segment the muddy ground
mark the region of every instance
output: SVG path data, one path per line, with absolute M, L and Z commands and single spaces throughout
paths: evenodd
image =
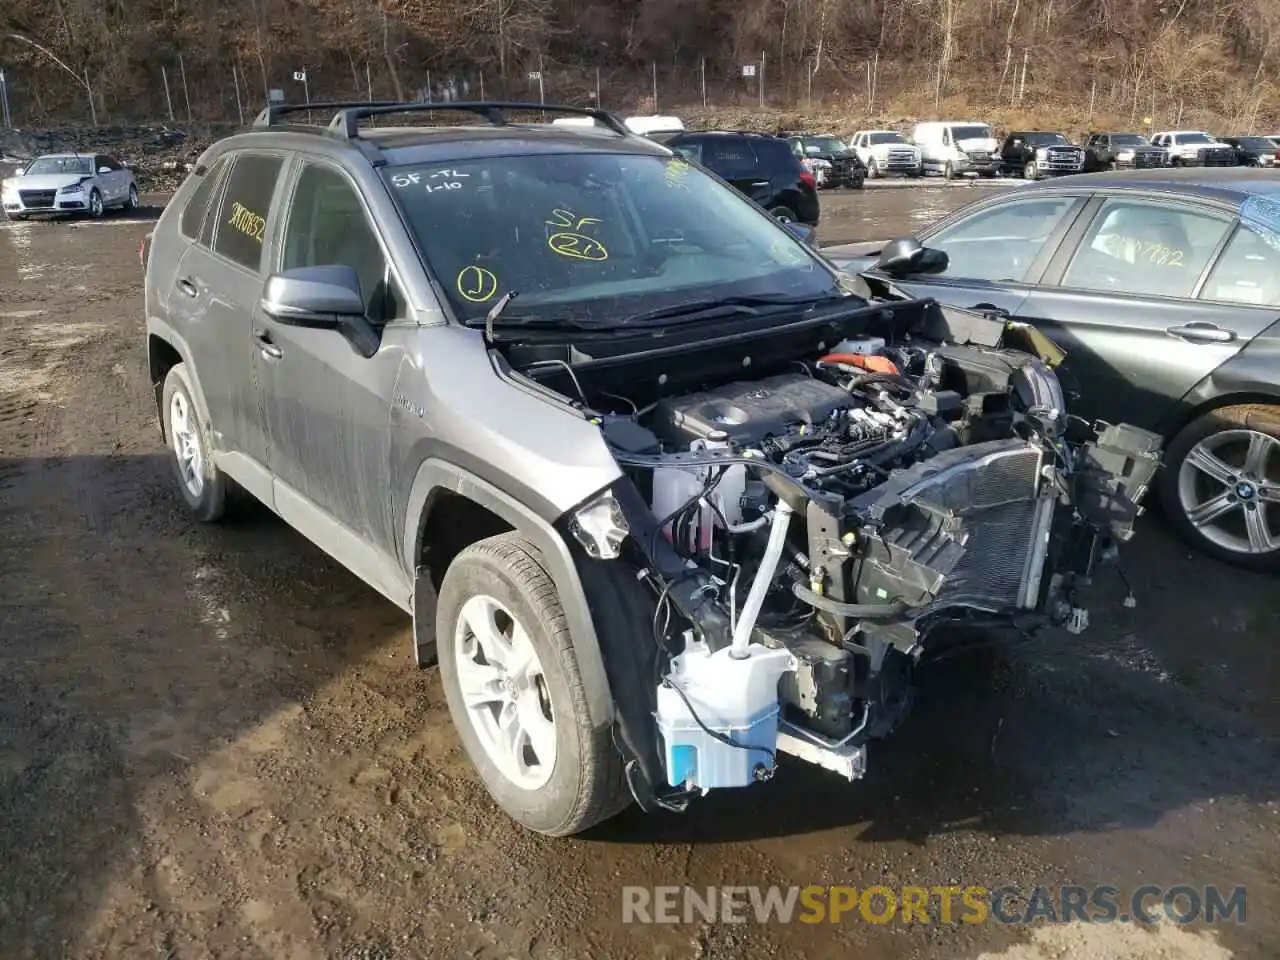
M 158 437 L 146 379 L 138 247 L 148 223 L 116 217 L 93 223 L 0 223 L 0 957 L 101 958 L 672 958 L 815 957 L 1190 958 L 1275 957 L 1280 939 L 1279 595 L 1274 578 L 1238 573 L 1188 553 L 1148 517 L 1125 559 L 1138 607 L 1125 610 L 1118 582 L 1097 585 L 1091 631 L 939 664 L 924 674 L 918 709 L 896 738 L 873 747 L 868 778 L 855 786 L 786 760 L 774 783 L 704 799 L 683 816 L 631 812 L 577 840 L 545 840 L 515 827 L 481 791 L 451 729 L 436 671 L 413 668 L 406 617 L 265 511 L 233 526 L 201 527 L 183 515 Z M 925 924 L 623 925 L 621 886 L 672 884 L 1032 885 L 1065 883 L 1247 885 L 1247 922 L 1214 928 Z M 827 198 L 824 239 L 853 240 L 900 234 L 977 192 L 936 186 Z

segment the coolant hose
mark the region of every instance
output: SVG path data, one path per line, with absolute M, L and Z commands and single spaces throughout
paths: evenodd
M 911 608 L 902 601 L 882 604 L 861 604 L 838 601 L 819 595 L 798 582 L 793 584 L 792 591 L 798 599 L 820 610 L 842 616 L 860 619 L 881 619 L 897 617 Z
M 730 656 L 734 659 L 742 659 L 748 656 L 747 648 L 758 617 L 782 556 L 789 524 L 793 511 L 784 501 L 779 500 L 774 508 L 769 538 L 762 558 L 745 601 L 741 615 L 736 622 L 732 637 Z

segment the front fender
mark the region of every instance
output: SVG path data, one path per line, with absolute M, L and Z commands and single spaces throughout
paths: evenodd
M 421 547 L 423 511 L 433 491 L 445 490 L 464 496 L 491 511 L 536 544 L 551 576 L 556 582 L 588 700 L 588 714 L 593 725 L 612 723 L 614 708 L 597 634 L 580 576 L 568 546 L 550 522 L 494 485 L 447 461 L 432 459 L 422 463 L 413 480 L 407 504 L 402 547 L 402 560 L 409 571 L 415 570 Z

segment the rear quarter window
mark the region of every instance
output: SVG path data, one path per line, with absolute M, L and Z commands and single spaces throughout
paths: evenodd
M 192 174 L 198 182 L 190 193 L 181 213 L 180 228 L 182 235 L 190 239 L 195 239 L 200 236 L 201 228 L 217 185 L 227 170 L 227 162 L 225 158 L 219 158 L 200 175 Z

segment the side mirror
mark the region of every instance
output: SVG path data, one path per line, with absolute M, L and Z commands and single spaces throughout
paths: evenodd
M 914 274 L 935 274 L 945 271 L 950 261 L 945 251 L 923 247 L 915 237 L 907 237 L 892 241 L 881 250 L 875 267 L 887 275 L 900 278 Z
M 111 168 L 104 166 L 100 166 L 97 170 L 97 174 L 107 174 L 112 172 Z
M 806 245 L 814 246 L 816 242 L 816 229 L 805 224 L 799 223 L 792 221 L 782 224 Z
M 380 340 L 377 330 L 367 319 L 359 278 L 354 268 L 344 265 L 327 265 L 294 269 L 269 276 L 259 305 L 263 312 L 282 325 L 321 330 L 332 330 L 342 333 L 362 356 L 371 357 L 377 350 Z

